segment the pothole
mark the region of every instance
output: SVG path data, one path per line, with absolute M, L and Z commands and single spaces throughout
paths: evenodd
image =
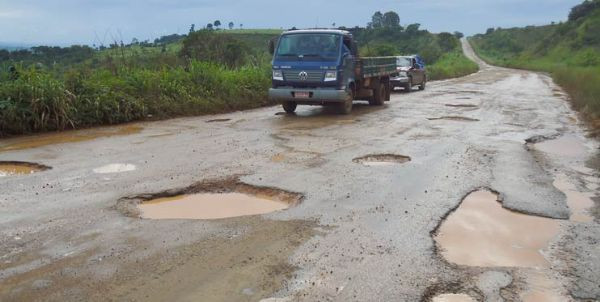
M 475 302 L 477 301 L 468 295 L 464 294 L 442 294 L 437 296 L 436 296 L 431 300 L 434 302 Z
M 15 175 L 25 175 L 43 171 L 51 169 L 51 167 L 35 163 L 14 161 L 0 161 L 0 177 L 3 177 Z
M 207 121 L 207 123 L 211 123 L 226 122 L 232 120 L 228 118 L 223 118 L 221 119 L 212 119 Z
M 109 128 L 105 127 L 100 127 L 95 129 L 85 130 L 73 130 L 57 133 L 52 133 L 29 136 L 7 140 L 9 143 L 0 146 L 0 152 L 7 151 L 13 151 L 39 147 L 56 144 L 71 143 L 92 140 L 98 138 L 105 137 L 122 136 L 134 134 L 141 132 L 143 128 L 141 126 L 133 125 L 126 126 Z
M 411 159 L 409 156 L 390 154 L 376 154 L 374 155 L 368 155 L 360 157 L 353 159 L 353 162 L 362 164 L 368 166 L 382 166 L 405 163 L 411 161 Z
M 576 186 L 571 183 L 565 175 L 559 175 L 555 180 L 553 184 L 554 186 L 565 194 L 567 198 L 567 203 L 571 211 L 570 220 L 578 222 L 592 222 L 594 217 L 587 211 L 595 205 L 592 199 L 595 195 L 593 192 L 584 193 L 577 190 Z
M 443 221 L 435 236 L 436 241 L 444 258 L 453 263 L 461 265 L 488 267 L 519 267 L 544 268 L 550 265 L 540 251 L 548 246 L 549 242 L 559 231 L 559 221 L 515 212 L 503 208 L 498 199 L 498 194 L 485 190 L 478 190 L 465 197 L 460 206 Z
M 570 157 L 577 157 L 586 155 L 586 149 L 581 140 L 577 137 L 573 135 L 565 135 L 558 138 L 549 140 L 545 140 L 538 143 L 535 143 L 534 147 L 538 150 L 547 153 L 559 156 Z
M 114 164 L 110 164 L 100 167 L 93 169 L 93 172 L 99 174 L 104 174 L 121 173 L 128 172 L 136 170 L 136 166 L 132 164 L 126 164 L 116 163 Z
M 448 107 L 463 108 L 478 108 L 478 106 L 473 104 L 446 104 L 444 105 Z
M 459 116 L 442 116 L 444 117 L 428 118 L 428 120 L 441 120 L 460 121 L 464 121 L 473 122 L 480 121 L 477 119 L 467 117 Z
M 120 199 L 116 207 L 126 215 L 149 219 L 200 219 L 205 220 L 229 218 L 264 214 L 283 210 L 295 206 L 301 202 L 302 194 L 289 192 L 274 188 L 258 187 L 239 182 L 237 178 L 202 182 L 183 189 L 171 190 L 159 193 Z

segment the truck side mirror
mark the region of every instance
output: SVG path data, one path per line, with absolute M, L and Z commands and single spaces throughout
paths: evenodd
M 268 45 L 268 49 L 270 54 L 273 55 L 275 50 L 275 43 L 274 39 L 270 39 L 272 40 L 269 40 Z

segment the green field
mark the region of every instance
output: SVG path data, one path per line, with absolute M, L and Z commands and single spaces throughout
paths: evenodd
M 574 108 L 582 112 L 593 127 L 600 128 L 600 0 L 595 0 L 583 4 L 574 8 L 567 22 L 543 26 L 505 29 L 491 29 L 485 34 L 477 35 L 471 38 L 470 42 L 480 57 L 492 64 L 514 68 L 535 70 L 549 72 L 555 81 L 565 89 L 570 95 Z

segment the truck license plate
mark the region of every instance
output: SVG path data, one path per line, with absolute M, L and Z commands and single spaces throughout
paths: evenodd
M 309 92 L 295 92 L 294 94 L 295 98 L 309 98 L 310 96 Z

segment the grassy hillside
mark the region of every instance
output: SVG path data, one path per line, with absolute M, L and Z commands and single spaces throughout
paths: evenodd
M 582 112 L 596 127 L 600 127 L 600 0 L 593 0 L 574 7 L 567 22 L 543 26 L 505 29 L 489 29 L 486 34 L 476 35 L 469 40 L 477 53 L 485 60 L 496 65 L 550 72 L 556 82 L 564 88 L 571 96 L 574 107 Z

